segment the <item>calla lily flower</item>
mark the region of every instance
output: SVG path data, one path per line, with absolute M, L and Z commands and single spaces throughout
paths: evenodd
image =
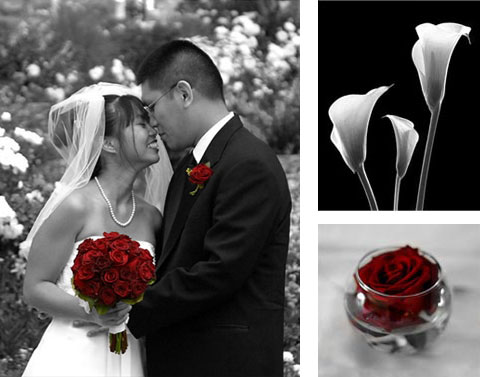
M 428 23 L 417 25 L 416 29 L 419 39 L 412 48 L 412 58 L 418 73 L 425 98 L 428 106 L 431 111 L 442 102 L 445 92 L 445 85 L 448 68 L 452 52 L 461 36 L 466 36 L 468 40 L 471 28 L 457 23 L 443 23 L 436 25 Z
M 414 125 L 410 120 L 394 115 L 384 115 L 391 121 L 394 131 L 396 140 L 397 154 L 396 164 L 397 174 L 400 178 L 404 178 L 409 165 L 414 151 L 419 138 L 418 132 L 414 129 Z
M 413 123 L 407 119 L 393 115 L 386 115 L 385 117 L 389 118 L 393 127 L 395 135 L 397 152 L 396 167 L 397 172 L 394 195 L 394 210 L 398 210 L 398 206 L 401 180 L 405 175 L 409 165 L 419 137 L 418 133 L 414 129 Z
M 364 169 L 364 164 L 366 157 L 366 143 L 369 120 L 374 106 L 379 97 L 387 91 L 391 86 L 383 86 L 372 90 L 364 95 L 350 95 L 344 96 L 336 100 L 329 108 L 329 116 L 333 124 L 333 129 L 331 135 L 331 140 L 339 151 L 348 167 L 352 170 L 353 173 L 357 173 L 367 196 L 371 209 L 377 210 L 378 208 L 374 195 Z
M 466 36 L 469 41 L 469 34 L 472 28 L 456 23 L 444 23 L 436 25 L 428 23 L 417 25 L 416 29 L 419 39 L 414 45 L 412 49 L 412 58 L 418 73 L 425 99 L 431 113 L 430 125 L 427 139 L 418 192 L 416 210 L 423 210 L 430 162 L 436 129 L 442 102 L 445 94 L 445 85 L 448 67 L 453 50 L 461 36 Z
M 378 98 L 388 90 L 391 86 L 383 86 L 372 90 L 364 95 L 349 95 L 341 97 L 332 104 L 329 109 L 329 116 L 333 124 L 333 129 L 331 135 L 331 140 L 339 151 L 348 167 L 356 174 L 366 159 L 366 142 L 368 126 L 372 110 Z

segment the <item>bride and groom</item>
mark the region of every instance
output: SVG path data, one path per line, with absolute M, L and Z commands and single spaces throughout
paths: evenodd
M 51 314 L 53 319 L 27 366 L 23 376 L 279 376 L 283 374 L 283 318 L 285 266 L 288 248 L 291 202 L 285 174 L 274 153 L 244 128 L 239 117 L 227 110 L 223 95 L 223 83 L 218 70 L 206 53 L 188 41 L 176 40 L 163 45 L 146 58 L 138 71 L 137 78 L 142 87 L 142 102 L 124 86 L 102 83 L 85 88 L 53 107 L 49 115 L 49 137 L 67 163 L 65 174 L 37 219 L 28 237 L 31 242 L 24 287 L 25 300 L 40 310 Z M 84 239 L 101 237 L 102 233 L 113 231 L 128 235 L 155 256 L 157 280 L 146 291 L 142 302 L 132 306 L 121 303 L 104 315 L 84 309 L 71 287 L 72 267 L 77 247 Z M 93 322 L 103 327 L 111 327 L 127 322 L 129 347 L 124 355 L 109 352 L 106 332 L 89 338 L 87 327 L 73 327 L 73 320 Z M 177 163 L 173 173 L 163 142 L 171 152 L 191 151 Z M 200 173 L 199 180 L 192 179 L 191 172 L 196 166 Z M 142 364 L 146 352 L 146 371 Z

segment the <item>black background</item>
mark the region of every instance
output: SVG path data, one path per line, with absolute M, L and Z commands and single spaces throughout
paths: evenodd
M 365 169 L 381 210 L 392 210 L 395 179 L 396 145 L 391 121 L 381 117 L 388 113 L 412 120 L 420 137 L 409 168 L 402 181 L 399 205 L 399 210 L 414 210 L 430 117 L 430 112 L 425 102 L 417 72 L 411 57 L 412 46 L 419 39 L 414 28 L 421 23 L 456 22 L 472 28 L 469 45 L 467 38 L 461 37 L 453 52 L 448 71 L 445 93 L 437 129 L 426 190 L 425 210 L 480 210 L 480 155 L 478 146 L 480 139 L 480 2 L 437 1 L 415 2 L 362 2 L 333 2 L 319 1 L 319 122 L 318 138 L 319 210 L 368 210 L 369 206 L 358 176 L 352 173 L 329 138 L 333 126 L 328 116 L 328 108 L 339 97 L 350 94 L 364 94 L 377 87 L 396 84 L 379 98 L 373 110 L 369 125 Z

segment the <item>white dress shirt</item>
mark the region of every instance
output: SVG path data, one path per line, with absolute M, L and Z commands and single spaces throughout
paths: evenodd
M 226 116 L 221 119 L 208 130 L 201 138 L 193 150 L 193 155 L 197 163 L 199 163 L 212 140 L 228 121 L 233 118 L 234 114 L 233 112 L 229 112 Z

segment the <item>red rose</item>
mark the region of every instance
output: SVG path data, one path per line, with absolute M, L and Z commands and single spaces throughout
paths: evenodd
M 111 233 L 104 232 L 103 235 L 105 239 L 109 242 L 111 242 L 121 237 L 121 236 L 122 235 L 117 232 L 109 232 Z
M 102 255 L 98 257 L 97 258 L 95 262 L 95 268 L 97 271 L 101 271 L 106 269 L 112 265 L 112 261 L 110 259 L 108 255 Z
M 199 164 L 192 169 L 188 171 L 189 179 L 190 182 L 197 185 L 203 185 L 212 175 L 213 174 L 213 170 L 208 166 L 204 164 Z
M 130 243 L 129 250 L 129 254 L 134 257 L 138 256 L 139 255 L 139 251 L 140 245 L 137 241 L 131 241 Z
M 143 262 L 143 263 L 139 265 L 138 270 L 139 275 L 141 279 L 145 282 L 149 282 L 151 280 L 155 277 L 155 268 L 154 268 L 152 263 L 148 262 Z
M 117 280 L 113 285 L 113 289 L 116 295 L 117 295 L 122 298 L 124 298 L 128 296 L 131 290 L 130 288 L 130 284 L 128 282 L 120 280 Z
M 109 269 L 103 272 L 102 276 L 102 280 L 106 283 L 112 283 L 116 282 L 119 278 L 119 273 L 117 269 L 113 268 L 109 268 Z
M 113 289 L 109 287 L 102 287 L 99 293 L 99 298 L 102 304 L 106 305 L 107 306 L 111 306 L 117 301 L 117 297 Z
M 93 298 L 97 298 L 101 287 L 101 282 L 98 280 L 87 280 L 89 281 L 85 281 L 85 283 L 82 289 L 81 293 L 89 297 Z
M 85 294 L 86 286 L 88 282 L 88 280 L 82 280 L 80 279 L 78 274 L 76 274 L 75 276 L 74 274 L 73 284 L 75 289 L 80 292 L 80 293 Z
M 135 298 L 139 297 L 142 293 L 144 293 L 147 287 L 147 285 L 145 282 L 137 281 L 132 284 L 131 298 Z
M 125 251 L 129 250 L 130 246 L 130 243 L 128 239 L 118 239 L 114 241 L 113 241 L 110 246 L 111 246 L 112 250 L 116 250 Z
M 94 272 L 93 265 L 82 265 L 77 272 L 78 278 L 81 280 L 87 280 L 93 278 L 95 273 Z
M 145 249 L 139 249 L 140 253 L 139 254 L 139 258 L 141 258 L 143 260 L 152 261 L 153 259 L 153 258 L 149 251 Z
M 418 249 L 408 246 L 375 256 L 372 260 L 359 269 L 358 274 L 362 283 L 370 289 L 364 289 L 361 284 L 357 281 L 357 291 L 363 292 L 366 298 L 363 309 L 363 316 L 369 322 L 388 330 L 421 322 L 418 314 L 423 310 L 430 314 L 436 310 L 435 290 L 422 294 L 418 294 L 431 288 L 438 281 L 438 266 L 419 253 Z
M 71 268 L 74 274 L 79 270 L 82 264 L 83 260 L 82 256 L 77 254 L 76 258 L 75 258 L 73 266 Z
M 129 265 L 125 265 L 125 266 L 120 267 L 119 271 L 120 279 L 124 280 L 125 281 L 132 281 L 136 280 L 138 275 L 136 269 L 132 269 Z
M 93 240 L 89 238 L 87 239 L 85 239 L 78 247 L 78 252 L 80 255 L 90 250 L 94 250 L 95 249 L 95 245 Z
M 102 256 L 103 255 L 101 251 L 93 249 L 88 251 L 83 255 L 82 264 L 86 265 L 89 264 L 95 264 L 97 258 Z
M 95 246 L 97 249 L 98 250 L 102 252 L 106 252 L 108 250 L 109 242 L 109 241 L 104 238 L 101 238 L 94 241 Z
M 113 249 L 110 253 L 110 258 L 111 260 L 114 264 L 119 266 L 124 265 L 128 262 L 129 257 L 127 252 L 123 250 L 117 249 Z

